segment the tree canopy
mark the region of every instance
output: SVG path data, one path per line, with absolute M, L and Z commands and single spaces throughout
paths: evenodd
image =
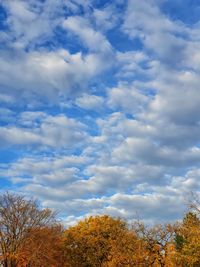
M 32 267 L 33 266 L 48 266 L 50 257 L 52 262 L 52 256 L 46 258 L 46 265 L 40 263 L 34 264 L 40 260 L 41 258 L 40 254 L 46 255 L 45 250 L 50 255 L 52 250 L 47 249 L 50 243 L 54 240 L 58 241 L 60 239 L 59 226 L 56 221 L 54 213 L 49 209 L 41 209 L 35 200 L 26 200 L 24 196 L 7 193 L 0 197 L 0 258 L 3 266 L 8 267 L 22 266 L 22 264 Z
M 169 224 L 147 226 L 142 222 L 136 222 L 130 225 L 124 220 L 120 218 L 114 218 L 108 215 L 92 216 L 78 222 L 73 226 L 66 228 L 57 221 L 55 214 L 52 210 L 41 208 L 36 201 L 28 200 L 23 196 L 9 193 L 6 193 L 0 196 L 0 265 L 4 267 L 200 267 L 200 211 L 196 201 L 192 208 L 184 217 L 182 221 L 174 224 Z

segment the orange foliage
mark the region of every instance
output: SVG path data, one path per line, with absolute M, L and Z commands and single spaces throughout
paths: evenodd
M 141 240 L 137 239 L 135 233 L 129 230 L 126 223 L 120 219 L 115 219 L 108 216 L 98 216 L 92 217 L 81 222 L 65 231 L 65 237 L 64 244 L 66 261 L 67 261 L 70 267 L 97 267 L 132 266 L 145 266 L 145 254 L 144 247 Z
M 64 231 L 60 224 L 57 223 L 51 210 L 47 209 L 41 210 L 34 201 L 26 201 L 23 197 L 10 194 L 6 194 L 0 197 L 0 266 L 7 267 L 200 267 L 200 210 L 196 203 L 192 207 L 194 212 L 189 212 L 184 218 L 182 223 L 176 224 L 156 225 L 152 227 L 145 227 L 143 223 L 137 222 L 130 228 L 124 220 L 113 218 L 107 215 L 91 217 L 80 222 Z
M 26 241 L 23 245 L 18 252 L 16 256 L 18 259 L 17 267 L 36 267 L 34 266 L 41 267 L 52 267 L 54 266 L 59 267 L 63 267 L 62 259 L 62 229 L 58 226 L 54 226 L 52 227 L 45 227 L 37 229 L 32 230 L 27 237 Z

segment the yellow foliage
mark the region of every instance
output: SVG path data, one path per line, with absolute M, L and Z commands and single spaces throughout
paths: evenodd
M 134 232 L 129 230 L 127 224 L 120 219 L 115 219 L 108 216 L 97 216 L 95 217 L 91 217 L 81 222 L 65 231 L 65 239 L 64 243 L 66 259 L 70 267 L 101 267 L 134 266 L 145 266 L 145 258 L 146 256 L 143 241 L 139 240 Z
M 175 262 L 181 266 L 192 267 L 199 267 L 200 265 L 200 221 L 196 215 L 190 212 L 186 216 L 183 221 L 183 223 L 180 227 L 177 232 L 177 250 L 175 256 Z

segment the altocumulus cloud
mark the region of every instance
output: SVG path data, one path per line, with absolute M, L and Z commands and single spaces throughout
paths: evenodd
M 177 0 L 156 1 L 146 0 L 142 1 L 136 0 L 122 1 L 116 0 L 111 3 L 103 1 L 53 1 L 49 0 L 41 1 L 3 0 L 0 5 L 0 36 L 1 40 L 0 51 L 0 159 L 1 191 L 10 190 L 27 194 L 39 198 L 43 206 L 48 206 L 59 210 L 65 223 L 70 224 L 83 217 L 94 214 L 109 214 L 115 216 L 121 216 L 129 220 L 139 217 L 149 223 L 153 222 L 180 219 L 186 208 L 187 196 L 192 191 L 199 191 L 200 163 L 200 96 L 199 91 L 200 73 L 200 16 L 194 11 L 199 9 L 199 4 L 189 0 L 181 3 Z

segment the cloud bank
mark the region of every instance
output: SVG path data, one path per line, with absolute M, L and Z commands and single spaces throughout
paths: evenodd
M 148 1 L 130 0 L 126 2 L 116 0 L 106 4 L 102 1 L 36 1 L 9 0 L 1 2 L 0 47 L 0 157 L 1 191 L 10 190 L 23 193 L 39 198 L 42 205 L 58 209 L 64 221 L 69 224 L 82 217 L 93 214 L 108 214 L 125 218 L 131 220 L 139 217 L 149 223 L 154 222 L 179 219 L 186 209 L 187 198 L 191 191 L 199 191 L 200 161 L 200 96 L 199 92 L 200 76 L 200 38 L 200 16 L 194 11 L 199 9 L 198 3 L 192 6 L 189 0 L 180 5 L 180 1 Z

